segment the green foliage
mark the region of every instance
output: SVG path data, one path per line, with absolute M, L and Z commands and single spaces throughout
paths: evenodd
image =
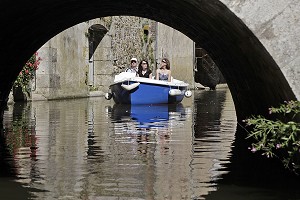
M 298 175 L 300 168 L 300 140 L 299 136 L 300 130 L 300 124 L 294 121 L 283 122 L 280 120 L 269 120 L 264 117 L 260 116 L 254 116 L 250 118 L 245 120 L 247 126 L 251 126 L 252 128 L 247 138 L 251 138 L 255 141 L 249 149 L 253 152 L 259 152 L 263 155 L 267 156 L 268 158 L 272 157 L 276 157 L 280 159 L 285 167 L 293 171 Z M 276 113 L 285 117 L 287 114 L 291 115 L 292 120 L 297 118 L 300 111 L 300 101 L 289 101 L 277 108 L 273 107 L 269 109 L 269 113 L 272 114 Z
M 29 87 L 28 89 L 29 82 L 33 79 L 35 75 L 35 71 L 37 70 L 40 63 L 41 58 L 39 57 L 37 51 L 35 54 L 31 56 L 31 58 L 27 61 L 25 65 L 19 74 L 15 82 L 14 83 L 14 87 L 21 87 L 23 92 L 29 93 Z
M 98 89 L 98 87 L 94 86 L 89 86 L 89 91 L 97 91 Z

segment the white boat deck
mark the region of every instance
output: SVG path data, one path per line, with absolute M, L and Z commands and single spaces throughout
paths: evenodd
M 141 77 L 136 77 L 134 73 L 127 72 L 123 72 L 118 75 L 115 76 L 114 82 L 115 84 L 120 83 L 126 81 L 133 81 L 141 83 L 146 83 L 162 85 L 171 86 L 187 87 L 189 84 L 179 80 L 173 78 L 171 82 L 158 80 L 154 79 L 152 79 Z

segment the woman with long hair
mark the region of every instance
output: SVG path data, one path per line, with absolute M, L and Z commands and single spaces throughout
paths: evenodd
M 152 72 L 149 68 L 149 66 L 148 61 L 144 60 L 142 60 L 139 64 L 137 75 L 140 77 L 143 77 L 152 79 Z
M 163 58 L 161 61 L 161 65 L 159 69 L 157 69 L 156 74 L 156 79 L 158 80 L 169 81 L 169 82 L 171 81 L 171 77 L 170 62 L 167 58 Z

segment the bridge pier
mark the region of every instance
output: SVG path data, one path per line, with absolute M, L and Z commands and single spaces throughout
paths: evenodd
M 1 73 L 0 76 L 1 83 L 0 86 L 0 125 L 2 125 L 3 121 L 3 117 L 5 109 L 6 111 L 7 105 L 7 104 L 10 92 L 13 85 L 14 81 L 17 76 L 18 75 L 13 76 L 10 74 Z M 4 66 L 7 67 L 9 66 Z
M 4 110 L 5 110 L 7 106 L 8 96 L 5 91 L 1 91 L 0 89 L 0 123 L 2 126 L 3 120 Z

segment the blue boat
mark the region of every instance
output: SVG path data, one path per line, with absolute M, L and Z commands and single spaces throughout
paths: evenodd
M 114 102 L 118 104 L 167 104 L 178 103 L 182 101 L 184 97 L 190 97 L 192 93 L 188 88 L 188 84 L 182 81 L 177 80 L 173 80 L 172 82 L 163 81 L 140 77 L 130 77 L 122 75 L 120 79 L 120 77 L 114 80 L 114 84 L 111 84 L 109 88 L 110 88 L 111 92 L 106 94 L 105 97 L 107 99 L 113 98 Z

